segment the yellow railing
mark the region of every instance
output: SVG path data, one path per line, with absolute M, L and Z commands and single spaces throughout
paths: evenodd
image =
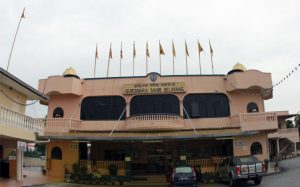
M 209 173 L 214 173 L 218 168 L 219 164 L 223 162 L 223 160 L 227 157 L 212 157 L 208 159 L 199 159 L 191 160 L 187 160 L 187 164 L 188 164 L 195 167 L 198 166 L 202 167 L 201 168 L 201 172 L 204 173 L 208 172 Z
M 109 166 L 111 165 L 115 165 L 117 168 L 118 175 L 125 175 L 125 161 L 97 161 L 93 162 L 90 160 L 79 160 L 79 165 L 82 166 L 86 166 L 87 168 L 91 168 L 92 171 L 97 171 L 101 173 L 103 175 L 108 175 L 109 173 Z
M 161 131 L 177 130 L 182 129 L 184 125 L 182 117 L 176 115 L 160 114 L 150 114 L 148 115 L 143 115 L 131 117 L 126 120 L 126 126 L 127 130 L 136 131 L 152 130 Z
M 0 107 L 0 123 L 17 127 L 22 128 L 26 130 L 38 133 L 39 135 L 43 135 L 44 133 L 44 125 L 43 121 L 38 119 L 32 118 L 23 114 L 10 110 L 1 106 Z

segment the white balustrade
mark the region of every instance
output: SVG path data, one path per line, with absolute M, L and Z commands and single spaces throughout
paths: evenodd
M 260 130 L 276 129 L 278 127 L 277 120 L 277 116 L 275 112 L 265 112 L 261 113 L 243 113 L 235 115 L 230 117 L 231 121 L 231 126 L 240 126 L 243 131 Z
M 182 117 L 174 115 L 162 114 L 150 114 L 146 115 L 143 115 L 131 117 L 126 120 L 126 128 L 129 130 L 137 131 L 152 130 L 162 131 L 169 130 L 177 130 L 182 129 L 184 125 Z
M 38 133 L 39 135 L 43 135 L 44 131 L 44 123 L 43 121 L 38 119 L 32 118 L 23 114 L 10 110 L 1 106 L 0 107 L 0 123 L 1 123 L 12 126 L 22 128 L 26 130 Z
M 48 118 L 43 120 L 45 120 L 46 127 L 45 125 L 45 132 L 66 133 L 67 132 L 73 131 L 77 131 L 80 130 L 81 121 L 76 119 L 68 118 Z

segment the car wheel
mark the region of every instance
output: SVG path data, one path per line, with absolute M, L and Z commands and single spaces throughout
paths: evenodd
M 229 182 L 229 186 L 231 187 L 235 187 L 237 182 L 236 183 L 236 179 L 235 181 L 232 177 L 230 177 Z
M 260 177 L 256 177 L 254 180 L 255 185 L 259 185 L 261 183 L 262 179 L 261 175 Z

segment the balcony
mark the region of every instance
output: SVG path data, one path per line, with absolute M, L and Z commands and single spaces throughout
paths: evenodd
M 286 138 L 293 142 L 298 142 L 300 141 L 299 138 L 299 132 L 298 128 L 285 128 L 281 129 L 278 129 L 278 131 L 273 133 L 269 133 L 268 136 L 268 138 Z
M 78 119 L 58 118 L 53 118 L 43 119 L 45 124 L 45 132 L 49 134 L 59 134 L 73 132 L 109 132 L 115 127 L 115 131 L 127 131 L 131 132 L 138 131 L 168 131 L 191 130 L 194 128 L 199 129 L 226 129 L 230 128 L 239 129 L 239 128 L 243 131 L 273 130 L 278 129 L 276 112 L 267 112 L 265 113 L 244 113 L 228 117 L 220 118 L 212 118 L 186 119 L 180 116 L 163 114 L 151 114 L 135 116 L 127 118 L 127 120 L 122 120 L 118 122 L 117 120 L 105 121 L 82 121 Z
M 5 134 L 7 131 L 7 136 L 15 136 L 12 134 L 17 134 L 16 130 L 22 134 L 23 131 L 36 133 L 39 135 L 43 135 L 44 133 L 44 122 L 41 120 L 36 119 L 29 117 L 25 115 L 8 109 L 1 106 L 0 107 L 0 125 L 4 124 L 1 127 L 1 134 Z M 9 134 L 11 133 L 12 135 Z
M 60 133 L 75 132 L 81 130 L 81 120 L 74 119 L 68 118 L 49 118 L 45 119 L 41 119 L 44 120 L 45 128 L 45 132 L 50 133 Z
M 170 131 L 183 129 L 184 125 L 182 117 L 174 115 L 156 114 L 150 114 L 148 115 L 143 115 L 131 117 L 126 120 L 126 127 L 128 131 Z
M 243 113 L 235 115 L 230 117 L 231 125 L 236 126 L 240 126 L 242 131 L 246 131 L 265 130 L 274 130 L 278 128 L 277 116 L 275 112 L 267 112 L 263 113 Z

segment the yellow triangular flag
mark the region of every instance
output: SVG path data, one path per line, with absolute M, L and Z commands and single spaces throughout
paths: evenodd
M 160 42 L 159 43 L 159 51 L 160 55 L 165 55 L 164 51 Z
M 176 53 L 175 46 L 173 40 L 172 41 L 172 53 L 174 57 L 176 57 Z
M 111 45 L 110 43 L 109 55 L 109 59 L 112 59 L 112 52 Z
M 185 40 L 185 47 L 186 55 L 189 56 L 189 54 L 187 44 Z
M 149 49 L 148 46 L 148 42 L 146 42 L 146 56 L 149 57 L 150 57 Z
M 24 8 L 22 13 L 21 18 L 25 18 L 23 19 L 27 18 L 25 16 L 25 8 Z
M 135 43 L 135 41 L 133 44 L 133 56 L 135 59 L 136 55 Z
M 209 39 L 209 43 L 211 56 L 213 56 L 213 51 L 210 40 Z
M 120 56 L 121 59 L 123 59 L 123 54 L 122 45 L 122 41 L 121 43 Z
M 99 58 L 98 55 L 98 45 L 96 45 L 96 47 L 95 58 L 98 59 Z
M 199 42 L 198 40 L 198 53 L 200 54 L 203 50 L 203 49 L 200 43 Z

